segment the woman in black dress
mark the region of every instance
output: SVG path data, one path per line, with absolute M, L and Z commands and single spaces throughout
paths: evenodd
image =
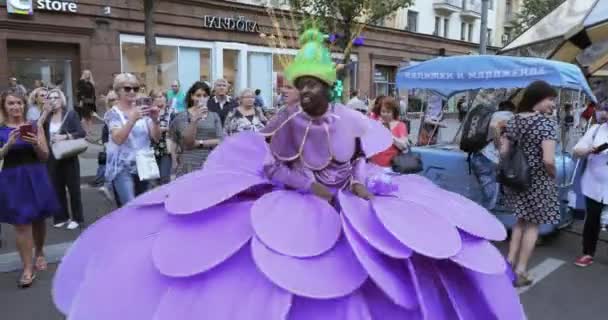
M 92 74 L 90 70 L 84 70 L 80 79 L 77 86 L 77 97 L 79 112 L 81 118 L 83 123 L 82 123 L 87 133 L 90 132 L 92 125 L 92 116 L 98 117 L 96 111 L 96 102 L 95 83 Z
M 512 146 L 512 141 L 518 140 L 530 169 L 530 180 L 529 187 L 524 191 L 518 191 L 505 187 L 505 199 L 508 206 L 514 210 L 518 220 L 513 229 L 508 256 L 508 260 L 515 269 L 516 277 L 515 286 L 526 286 L 532 283 L 527 274 L 528 262 L 534 249 L 538 236 L 540 224 L 559 224 L 560 218 L 557 185 L 555 179 L 556 175 L 555 152 L 557 137 L 557 122 L 551 115 L 555 107 L 555 98 L 558 94 L 548 83 L 541 81 L 536 81 L 528 86 L 518 107 L 516 116 L 507 123 L 506 132 L 501 138 L 501 155 L 505 155 Z

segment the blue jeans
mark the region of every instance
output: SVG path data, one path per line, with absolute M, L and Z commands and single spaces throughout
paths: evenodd
M 103 186 L 105 182 L 105 170 L 106 166 L 104 165 L 99 165 L 97 171 L 96 176 L 94 182 L 95 186 Z
M 140 181 L 138 176 L 130 173 L 129 170 L 125 169 L 116 175 L 116 176 L 112 182 L 112 186 L 115 192 L 117 205 L 120 207 L 132 200 L 137 196 L 148 191 L 149 185 L 149 181 Z
M 497 182 L 497 165 L 477 151 L 476 153 L 471 154 L 471 166 L 473 173 L 476 177 L 481 188 L 482 198 L 482 204 L 486 209 L 491 210 L 495 208 L 498 199 L 499 189 L 499 185 Z
M 162 185 L 170 182 L 171 177 L 172 163 L 171 155 L 164 155 L 164 156 L 156 158 L 160 173 L 160 185 Z

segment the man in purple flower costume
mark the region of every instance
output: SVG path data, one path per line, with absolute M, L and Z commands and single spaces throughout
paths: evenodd
M 56 274 L 52 295 L 57 306 L 71 320 L 127 319 L 132 320 L 334 320 L 407 319 L 452 320 L 525 319 L 522 307 L 507 275 L 505 261 L 488 240 L 504 240 L 506 233 L 501 224 L 483 208 L 458 195 L 442 190 L 426 179 L 416 175 L 385 178 L 377 168 L 365 164 L 365 158 L 386 149 L 391 142 L 390 133 L 380 125 L 341 105 L 330 103 L 329 90 L 336 77 L 330 54 L 323 44 L 324 36 L 316 30 L 308 30 L 301 37 L 302 48 L 285 74 L 301 91 L 301 105 L 284 108 L 262 133 L 242 133 L 223 142 L 210 156 L 204 168 L 141 196 L 87 229 L 67 253 Z

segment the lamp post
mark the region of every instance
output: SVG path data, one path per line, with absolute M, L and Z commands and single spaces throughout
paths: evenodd
M 481 18 L 480 37 L 480 54 L 486 54 L 488 35 L 488 18 L 489 4 L 489 0 L 481 0 L 482 2 Z

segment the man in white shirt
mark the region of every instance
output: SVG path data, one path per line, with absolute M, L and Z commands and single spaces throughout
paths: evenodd
M 368 107 L 364 101 L 359 98 L 358 90 L 354 90 L 351 94 L 351 99 L 347 102 L 346 106 L 355 110 L 365 113 L 367 113 L 368 109 Z

